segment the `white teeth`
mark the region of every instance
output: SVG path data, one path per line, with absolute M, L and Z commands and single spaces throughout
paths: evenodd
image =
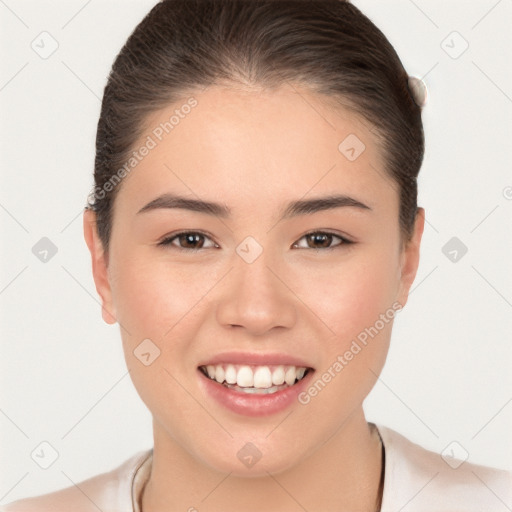
M 210 378 L 221 384 L 225 382 L 229 385 L 236 385 L 242 388 L 251 388 L 255 390 L 262 389 L 274 391 L 274 386 L 282 386 L 285 382 L 287 386 L 292 386 L 297 380 L 301 380 L 305 375 L 307 368 L 303 367 L 287 366 L 282 365 L 272 366 L 261 365 L 259 366 L 237 365 L 231 364 L 225 364 L 209 365 L 202 367 Z
M 225 377 L 225 373 L 224 369 L 221 365 L 217 365 L 215 369 L 215 380 L 220 383 L 221 383 L 224 381 Z
M 272 375 L 269 368 L 265 366 L 261 367 L 258 367 L 254 373 L 254 382 L 253 386 L 256 388 L 268 388 L 272 386 Z
M 282 366 L 277 366 L 279 367 L 275 368 L 272 374 L 272 383 L 275 385 L 282 385 L 284 382 L 285 378 L 285 374 L 284 367 Z
M 215 366 L 211 365 L 209 365 L 206 367 L 208 375 L 211 379 L 213 379 L 215 378 Z
M 290 367 L 286 370 L 285 377 L 285 382 L 290 386 L 294 384 L 296 377 L 296 372 L 295 367 Z
M 236 369 L 233 365 L 229 364 L 226 368 L 225 373 L 225 379 L 228 384 L 235 384 L 237 381 L 237 373 Z
M 253 387 L 254 382 L 252 369 L 248 366 L 243 366 L 238 370 L 237 377 L 237 385 L 241 387 Z

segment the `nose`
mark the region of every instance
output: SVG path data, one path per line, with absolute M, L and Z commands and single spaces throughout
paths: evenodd
M 223 294 L 217 309 L 217 320 L 221 326 L 231 328 L 236 327 L 245 329 L 247 333 L 256 336 L 264 335 L 273 329 L 278 327 L 291 328 L 295 324 L 297 316 L 297 298 L 294 294 L 284 272 L 278 270 L 264 251 L 253 263 L 248 263 L 236 255 L 234 261 L 234 267 L 227 277 L 227 285 L 223 287 Z

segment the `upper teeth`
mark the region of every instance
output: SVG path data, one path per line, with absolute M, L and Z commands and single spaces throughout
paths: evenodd
M 279 365 L 275 366 L 257 366 L 226 364 L 220 364 L 216 365 L 206 365 L 206 371 L 209 377 L 220 383 L 225 381 L 229 384 L 236 384 L 241 387 L 269 388 L 275 385 L 281 385 L 285 383 L 290 386 L 294 384 L 296 380 L 302 380 L 306 371 L 307 367 L 300 367 Z

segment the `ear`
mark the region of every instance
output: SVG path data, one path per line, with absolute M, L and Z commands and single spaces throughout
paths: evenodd
M 98 235 L 96 221 L 96 213 L 90 209 L 85 209 L 83 217 L 84 238 L 91 254 L 93 276 L 96 288 L 102 302 L 102 317 L 105 322 L 109 324 L 116 323 L 115 311 L 112 299 L 112 293 L 109 279 L 108 264 L 108 259 L 103 247 L 103 245 Z
M 418 269 L 420 256 L 420 247 L 422 236 L 424 230 L 425 214 L 424 208 L 418 208 L 417 211 L 414 230 L 411 240 L 404 244 L 402 250 L 400 268 L 401 270 L 399 292 L 396 300 L 404 307 L 407 302 L 410 288 L 415 278 Z

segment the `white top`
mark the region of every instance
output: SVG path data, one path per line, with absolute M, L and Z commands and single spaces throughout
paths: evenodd
M 381 512 L 504 512 L 512 510 L 512 471 L 501 470 L 443 457 L 412 442 L 397 432 L 387 427 L 376 425 L 381 436 L 385 451 L 385 477 Z M 67 488 L 43 495 L 16 501 L 0 508 L 2 512 L 104 512 L 140 512 L 138 503 L 140 494 L 149 477 L 153 450 L 139 452 L 111 471 L 97 475 Z

